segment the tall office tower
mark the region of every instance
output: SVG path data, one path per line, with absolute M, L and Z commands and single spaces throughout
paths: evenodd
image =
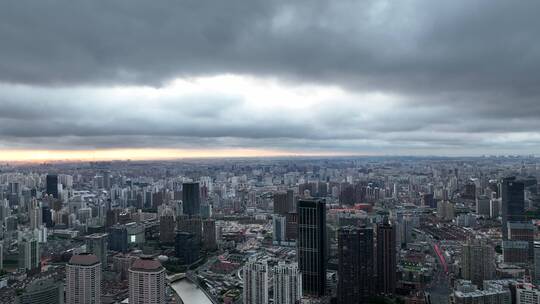
M 277 245 L 281 245 L 281 243 L 285 241 L 286 237 L 286 224 L 287 224 L 285 216 L 278 215 L 274 214 L 272 218 L 273 236 L 273 243 Z
M 537 286 L 538 285 L 540 284 L 540 243 L 539 241 L 535 241 L 534 244 L 534 282 Z
M 108 242 L 109 249 L 114 251 L 123 252 L 127 252 L 128 250 L 128 236 L 127 227 L 124 225 L 114 225 L 116 226 L 112 226 L 109 230 L 110 234 Z
M 19 269 L 26 271 L 35 272 L 40 272 L 40 250 L 38 240 L 30 234 L 30 235 L 22 237 L 18 242 L 18 259 Z
M 34 199 L 30 202 L 30 206 L 28 211 L 28 215 L 30 219 L 30 229 L 34 230 L 35 229 L 39 229 L 42 225 L 42 210 L 40 204 L 36 199 Z
M 338 303 L 346 304 L 365 303 L 368 298 L 374 294 L 374 274 L 373 229 L 367 228 L 358 228 L 350 226 L 338 229 L 338 287 L 337 291 L 338 297 Z
M 490 198 L 485 195 L 481 195 L 476 198 L 476 211 L 477 215 L 488 217 L 490 216 Z
M 275 192 L 273 196 L 274 211 L 273 212 L 274 214 L 283 215 L 287 214 L 290 211 L 289 208 L 287 197 L 287 192 Z
M 0 241 L 0 271 L 4 269 L 3 262 L 3 241 Z
M 29 284 L 24 290 L 21 294 L 17 295 L 15 303 L 18 304 L 33 304 L 37 303 L 42 304 L 64 304 L 64 284 L 60 281 L 56 281 L 53 279 L 38 279 Z
M 47 206 L 42 206 L 41 208 L 42 222 L 47 228 L 51 228 L 54 226 L 52 216 L 51 208 Z
M 96 255 L 90 254 L 82 254 L 78 255 L 74 255 L 66 266 L 66 303 L 75 304 L 101 304 L 101 281 L 102 273 L 100 261 Z
M 298 267 L 297 263 L 287 264 L 282 261 L 272 269 L 273 279 L 273 294 L 274 304 L 294 304 L 302 298 L 302 276 Z
M 396 272 L 397 272 L 396 251 L 396 230 L 394 226 L 389 223 L 385 223 L 377 225 L 377 267 L 378 289 L 380 293 L 387 294 L 393 294 L 395 291 L 397 279 Z
M 158 304 L 165 303 L 166 299 L 165 296 L 166 284 L 165 269 L 158 260 L 148 257 L 141 257 L 133 262 L 129 270 L 129 303 L 138 304 Z
M 462 246 L 461 258 L 462 276 L 464 280 L 469 280 L 474 284 L 478 286 L 483 286 L 483 281 L 493 279 L 495 274 L 495 256 L 493 247 L 484 240 L 474 239 L 476 240 L 469 241 Z
M 104 171 L 103 174 L 103 188 L 106 188 L 104 189 L 109 190 L 111 187 L 112 186 L 111 181 L 110 171 Z
M 268 304 L 268 267 L 266 261 L 257 261 L 251 260 L 246 263 L 242 269 L 243 277 L 244 280 L 243 295 L 244 304 Z
M 203 246 L 205 250 L 207 250 L 212 251 L 217 249 L 216 227 L 216 225 L 215 220 L 211 219 L 207 219 L 203 221 Z
M 295 196 L 294 191 L 293 189 L 289 189 L 286 191 L 287 195 L 287 200 L 288 212 L 296 212 L 296 208 L 297 208 L 296 204 L 296 200 Z
M 297 253 L 299 268 L 302 274 L 302 292 L 304 296 L 317 297 L 324 296 L 326 291 L 327 244 L 326 225 L 326 205 L 324 200 L 300 200 L 297 205 L 298 221 L 298 230 Z
M 175 219 L 175 214 L 171 207 L 166 206 L 162 212 L 159 219 L 159 228 L 160 232 L 159 239 L 161 243 L 171 244 L 174 243 L 175 235 L 176 224 Z
M 48 174 L 46 177 L 46 192 L 48 195 L 52 195 L 53 197 L 58 199 L 59 198 L 58 187 L 58 175 L 54 174 Z
M 181 231 L 188 232 L 194 235 L 196 240 L 200 244 L 202 240 L 202 219 L 198 216 L 194 216 L 190 218 L 186 218 L 185 216 L 177 218 L 177 230 Z
M 103 268 L 106 269 L 108 264 L 107 261 L 108 237 L 110 236 L 106 233 L 95 233 L 90 235 L 86 236 L 85 240 L 87 252 L 96 255 L 100 261 Z
M 201 217 L 205 219 L 210 218 L 212 217 L 213 211 L 213 207 L 212 205 L 207 203 L 203 203 L 202 205 L 201 203 L 200 209 Z
M 285 239 L 288 241 L 296 241 L 297 239 L 298 231 L 297 224 L 298 219 L 296 211 L 292 212 L 290 212 L 285 216 L 286 218 L 286 226 Z
M 508 229 L 507 236 L 507 240 L 503 240 L 503 257 L 505 263 L 526 263 L 533 260 L 534 256 L 534 246 L 533 246 L 536 228 L 532 222 L 508 222 L 507 225 Z
M 193 263 L 199 259 L 200 243 L 196 238 L 194 234 L 187 232 L 181 231 L 177 231 L 175 238 L 175 255 L 179 260 L 180 264 L 185 265 L 189 265 Z
M 6 218 L 10 216 L 11 214 L 11 208 L 10 208 L 8 200 L 4 199 L 0 199 L 0 223 L 1 223 L 5 222 Z
M 198 215 L 200 214 L 200 196 L 199 183 L 195 182 L 196 183 L 190 182 L 192 183 L 183 183 L 182 197 L 183 203 L 183 213 L 189 216 Z
M 328 196 L 328 184 L 325 182 L 318 182 L 317 186 L 318 190 L 318 196 L 320 197 L 324 197 Z
M 508 240 L 515 241 L 521 241 L 527 243 L 527 247 L 528 251 L 527 254 L 527 259 L 532 261 L 534 257 L 534 239 L 536 230 L 536 226 L 530 221 L 528 222 L 508 222 L 507 227 L 508 225 Z
M 503 179 L 501 186 L 501 197 L 502 201 L 501 205 L 502 209 L 501 211 L 502 219 L 502 230 L 503 240 L 508 240 L 508 222 L 520 222 L 524 220 L 524 214 L 525 210 L 524 205 L 524 183 L 520 181 L 517 181 L 515 177 L 511 177 Z

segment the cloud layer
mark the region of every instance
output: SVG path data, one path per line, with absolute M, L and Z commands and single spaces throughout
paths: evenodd
M 457 1 L 437 2 L 424 0 L 392 1 L 278 1 L 238 0 L 213 2 L 197 1 L 94 1 L 83 3 L 69 1 L 45 0 L 41 1 L 4 1 L 0 6 L 0 147 L 32 149 L 153 148 L 248 148 L 377 154 L 455 154 L 534 153 L 540 150 L 540 81 L 539 1 Z

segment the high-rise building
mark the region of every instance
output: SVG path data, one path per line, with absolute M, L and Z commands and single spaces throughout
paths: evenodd
M 22 237 L 18 242 L 18 247 L 19 269 L 26 271 L 35 272 L 40 272 L 40 248 L 38 240 L 30 234 Z
M 48 228 L 52 228 L 54 225 L 52 218 L 52 215 L 51 208 L 47 206 L 43 206 L 41 207 L 42 223 Z
M 257 261 L 251 260 L 246 263 L 242 269 L 243 277 L 244 280 L 243 297 L 244 304 L 268 304 L 268 267 L 266 261 Z
M 294 191 L 293 189 L 289 189 L 286 191 L 287 195 L 287 200 L 288 212 L 296 212 L 296 208 L 297 208 L 296 204 L 296 200 L 295 196 Z
M 374 294 L 374 256 L 373 229 L 369 228 L 359 228 L 350 226 L 348 227 L 343 227 L 338 230 L 338 287 L 337 291 L 338 299 L 338 303 L 349 304 L 361 303 L 366 302 L 368 298 Z
M 58 175 L 54 174 L 48 174 L 46 177 L 46 192 L 47 194 L 52 196 L 57 199 L 59 198 L 58 187 Z
M 211 219 L 207 219 L 203 221 L 203 246 L 205 250 L 209 250 L 212 251 L 217 249 L 216 227 L 216 225 L 215 220 Z
M 194 234 L 187 232 L 181 231 L 177 231 L 175 238 L 175 251 L 176 257 L 180 260 L 180 264 L 185 265 L 189 265 L 193 263 L 199 259 L 200 244 L 197 240 Z
M 200 196 L 199 183 L 195 182 L 191 182 L 189 183 L 183 183 L 182 189 L 183 210 L 183 214 L 190 216 L 196 215 L 200 215 Z
M 484 280 L 489 280 L 494 278 L 495 272 L 495 256 L 493 247 L 484 240 L 475 239 L 468 242 L 462 246 L 461 259 L 461 270 L 463 279 L 472 281 L 473 285 L 482 286 Z
M 85 240 L 87 252 L 96 255 L 100 261 L 101 264 L 104 269 L 107 268 L 107 259 L 108 241 L 109 235 L 106 233 L 95 233 L 90 235 L 86 236 Z
M 287 214 L 290 210 L 290 208 L 288 204 L 288 199 L 287 192 L 275 192 L 273 196 L 274 210 L 274 214 L 283 215 Z
M 524 283 L 522 284 L 518 284 L 516 289 L 515 292 L 515 299 L 516 299 L 515 303 L 520 304 L 536 304 L 540 302 L 540 289 L 536 288 L 535 286 L 531 284 Z
M 395 227 L 389 223 L 385 223 L 377 225 L 377 267 L 378 291 L 383 294 L 393 294 L 395 291 L 397 279 L 396 271 L 397 273 L 396 231 Z
M 192 216 L 191 218 L 187 218 L 187 216 L 177 217 L 177 230 L 180 231 L 188 232 L 194 235 L 196 241 L 200 244 L 202 240 L 202 221 L 201 217 L 197 216 Z
M 159 239 L 161 243 L 171 244 L 174 243 L 176 226 L 175 218 L 175 214 L 171 207 L 165 207 L 160 216 L 159 221 L 159 228 L 160 232 Z
M 272 269 L 273 279 L 273 294 L 274 304 L 294 304 L 302 298 L 302 277 L 299 269 L 297 263 L 288 264 L 282 261 Z
M 101 279 L 102 273 L 100 261 L 96 255 L 92 254 L 82 254 L 78 255 L 74 255 L 66 266 L 66 303 L 75 304 L 97 304 L 101 303 Z
M 103 188 L 106 188 L 104 189 L 108 190 L 110 189 L 112 185 L 111 180 L 111 172 L 109 171 L 104 171 L 103 174 Z
M 0 241 L 0 271 L 4 269 L 3 260 L 3 247 L 4 249 L 3 241 Z
M 36 199 L 32 199 L 29 206 L 28 215 L 30 219 L 30 228 L 31 230 L 38 229 L 42 226 L 42 210 L 40 204 Z
M 129 269 L 134 261 L 139 257 L 136 256 L 128 255 L 121 253 L 117 253 L 113 258 L 113 269 L 115 273 L 120 274 L 121 281 L 122 280 L 126 280 L 128 279 Z
M 540 243 L 539 241 L 535 241 L 534 244 L 534 282 L 537 286 L 538 285 L 540 284 Z
M 64 304 L 64 284 L 60 281 L 56 281 L 52 279 L 38 279 L 29 284 L 24 290 L 21 294 L 17 295 L 15 303 L 18 304 L 33 304 L 37 303 L 42 304 Z
M 288 241 L 295 241 L 297 240 L 298 230 L 298 215 L 295 210 L 294 212 L 290 212 L 285 216 L 286 218 L 286 224 L 285 239 Z
M 114 225 L 109 230 L 109 236 L 108 245 L 110 250 L 121 252 L 128 252 L 128 233 L 126 225 Z
M 527 243 L 527 251 L 525 260 L 522 262 L 527 262 L 530 260 L 532 261 L 534 254 L 534 250 L 533 243 L 534 243 L 536 227 L 531 221 L 527 222 L 523 221 L 524 222 L 508 222 L 507 225 L 508 232 L 507 239 L 510 241 L 521 241 Z
M 520 181 L 517 181 L 515 177 L 504 178 L 501 185 L 501 202 L 502 230 L 503 240 L 508 240 L 508 222 L 520 222 L 524 220 L 524 214 L 525 210 L 524 205 L 525 204 L 524 197 L 524 183 Z
M 286 240 L 286 224 L 287 224 L 285 216 L 274 214 L 272 219 L 273 237 L 273 243 L 279 245 Z
M 299 268 L 302 274 L 302 294 L 306 296 L 317 297 L 325 295 L 326 289 L 327 248 L 326 221 L 326 205 L 324 200 L 301 200 L 297 202 L 298 230 L 297 255 Z
M 481 216 L 490 217 L 490 197 L 483 195 L 482 196 L 478 196 L 476 199 L 476 213 Z
M 148 257 L 141 257 L 133 262 L 129 270 L 129 303 L 138 304 L 160 304 L 165 303 L 166 299 L 165 295 L 166 285 L 165 269 L 160 262 L 155 259 Z

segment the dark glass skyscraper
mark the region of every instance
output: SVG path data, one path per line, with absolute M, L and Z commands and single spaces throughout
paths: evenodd
M 524 219 L 524 214 L 525 210 L 524 205 L 524 183 L 520 181 L 517 181 L 515 177 L 504 178 L 501 185 L 501 203 L 502 211 L 501 209 L 502 221 L 502 232 L 503 240 L 508 240 L 508 222 L 522 222 Z
M 58 175 L 54 174 L 48 174 L 46 177 L 46 192 L 48 195 L 52 195 L 54 198 L 58 198 Z
M 52 213 L 50 207 L 46 206 L 44 206 L 40 209 L 42 209 L 42 219 L 43 225 L 44 223 L 46 227 L 49 228 L 53 227 Z
M 127 252 L 128 248 L 128 237 L 127 228 L 123 225 L 115 225 L 110 228 L 109 231 L 108 248 L 111 250 L 121 252 Z
M 396 260 L 396 232 L 395 227 L 388 223 L 386 223 L 377 225 L 377 267 L 378 287 L 378 291 L 383 294 L 393 294 L 395 291 L 397 278 L 396 273 L 397 269 Z
M 287 194 L 286 192 L 276 192 L 278 193 L 274 193 L 273 199 L 274 209 L 274 213 L 277 214 L 283 215 L 287 214 L 290 210 L 288 209 L 290 209 L 288 205 Z
M 188 265 L 193 263 L 199 259 L 200 246 L 200 242 L 197 240 L 195 235 L 189 232 L 177 231 L 175 237 L 175 253 L 177 258 L 179 258 L 181 265 Z
M 183 183 L 182 197 L 183 199 L 183 213 L 190 216 L 196 215 L 200 215 L 200 196 L 199 183 L 189 182 L 191 183 Z
M 325 295 L 326 283 L 326 250 L 327 244 L 326 237 L 326 209 L 325 202 L 321 200 L 300 200 L 297 205 L 298 223 L 298 233 L 297 252 L 299 268 L 302 274 L 302 285 L 303 295 L 312 296 L 316 297 Z
M 359 228 L 351 226 L 343 227 L 338 230 L 338 288 L 337 292 L 339 304 L 347 304 L 366 303 L 368 298 L 374 293 L 374 276 L 373 229 L 369 228 Z

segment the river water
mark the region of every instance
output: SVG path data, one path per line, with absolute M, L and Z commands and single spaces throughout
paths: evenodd
M 197 288 L 197 286 L 193 283 L 187 279 L 181 279 L 171 284 L 172 289 L 176 292 L 185 304 L 212 304 L 212 303 L 201 289 Z

